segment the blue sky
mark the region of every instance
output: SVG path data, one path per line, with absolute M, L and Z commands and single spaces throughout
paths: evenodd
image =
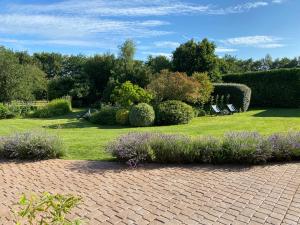
M 229 54 L 242 58 L 262 58 L 268 53 L 275 57 L 289 57 L 300 56 L 300 31 L 299 27 L 300 15 L 300 0 L 294 0 L 168 0 L 56 0 L 52 1 L 40 0 L 0 0 L 0 44 L 15 50 L 25 50 L 31 53 L 44 51 L 55 52 L 60 52 L 64 54 L 81 54 L 89 55 L 107 52 L 118 53 L 118 46 L 128 38 L 133 39 L 137 45 L 137 58 L 144 59 L 149 55 L 170 55 L 178 45 L 192 38 L 200 40 L 206 37 L 217 44 L 217 55 Z

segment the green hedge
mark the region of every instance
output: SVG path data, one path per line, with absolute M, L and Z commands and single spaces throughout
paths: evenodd
M 129 113 L 129 119 L 130 125 L 134 126 L 135 127 L 145 127 L 153 125 L 155 120 L 155 112 L 152 106 L 147 104 L 148 103 L 139 103 L 139 104 L 132 107 Z
M 231 97 L 227 100 L 229 104 L 233 104 L 238 110 L 247 111 L 249 107 L 251 99 L 251 89 L 245 85 L 241 84 L 231 83 L 215 83 L 214 85 L 214 89 L 213 96 L 225 96 L 225 100 L 228 95 Z
M 300 107 L 300 69 L 279 69 L 281 70 L 276 70 L 238 74 L 225 75 L 223 78 L 224 82 L 230 82 L 241 83 L 246 85 L 250 87 L 252 91 L 252 95 L 251 106 L 258 107 L 292 107 L 290 108 Z

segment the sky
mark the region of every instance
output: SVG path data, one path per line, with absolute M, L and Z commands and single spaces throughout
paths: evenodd
M 228 54 L 241 58 L 251 58 L 258 59 L 270 54 L 273 58 L 282 57 L 291 57 L 300 56 L 300 0 L 52 0 L 0 0 L 0 45 L 19 51 L 38 52 L 59 52 L 63 54 L 80 54 L 89 55 L 105 53 L 118 54 L 118 47 L 127 39 L 132 39 L 136 42 L 137 51 L 136 58 L 144 60 L 150 55 L 164 55 L 170 57 L 172 53 L 180 44 L 192 39 L 199 41 L 206 37 L 217 45 L 216 52 L 219 56 Z

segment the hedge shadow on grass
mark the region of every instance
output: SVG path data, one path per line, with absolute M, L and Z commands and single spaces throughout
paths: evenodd
M 255 117 L 296 117 L 300 117 L 300 108 L 298 109 L 288 109 L 284 108 L 286 109 L 267 109 L 262 112 L 256 113 L 258 114 L 252 115 Z
M 90 128 L 109 129 L 124 129 L 131 128 L 127 126 L 113 125 L 100 125 L 94 124 L 90 122 L 80 119 L 81 120 L 74 121 L 70 120 L 69 122 L 66 122 L 54 124 L 43 126 L 43 128 L 54 129 L 73 129 Z

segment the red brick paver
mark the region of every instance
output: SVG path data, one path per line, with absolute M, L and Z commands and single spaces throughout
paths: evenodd
M 0 224 L 13 224 L 12 207 L 22 193 L 43 192 L 60 193 L 64 194 L 71 193 L 82 196 L 84 202 L 74 210 L 73 216 L 83 218 L 84 224 L 168 224 L 172 225 L 181 224 L 288 224 L 300 224 L 300 163 L 293 163 L 280 165 L 260 166 L 248 168 L 243 167 L 185 166 L 171 167 L 152 165 L 143 168 L 132 170 L 115 163 L 80 161 L 51 160 L 49 161 L 21 163 L 15 162 L 0 162 Z

